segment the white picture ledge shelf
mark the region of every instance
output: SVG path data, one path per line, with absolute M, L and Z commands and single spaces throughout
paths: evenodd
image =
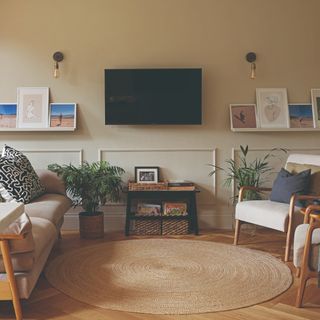
M 32 131 L 45 132 L 66 132 L 75 131 L 76 128 L 71 128 L 65 127 L 61 128 L 57 127 L 51 127 L 49 128 L 0 128 L 0 132 L 28 132 Z
M 234 132 L 313 132 L 320 131 L 320 128 L 232 128 L 231 130 Z

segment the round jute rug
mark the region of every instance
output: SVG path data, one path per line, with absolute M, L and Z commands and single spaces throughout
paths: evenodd
M 271 299 L 288 289 L 292 281 L 291 273 L 288 267 L 283 263 L 269 254 L 236 246 L 203 241 L 164 239 L 140 239 L 137 240 L 112 241 L 82 248 L 59 256 L 50 263 L 45 272 L 48 280 L 54 287 L 73 298 L 92 305 L 104 308 L 123 311 L 156 314 L 186 314 L 210 312 L 234 309 L 253 305 Z

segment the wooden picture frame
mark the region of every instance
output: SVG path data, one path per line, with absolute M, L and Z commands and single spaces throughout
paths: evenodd
M 256 104 L 230 104 L 230 115 L 231 129 L 244 128 L 257 128 L 258 126 L 258 122 L 256 108 Z
M 315 126 L 315 120 L 313 107 L 311 103 L 289 103 L 288 106 L 290 128 L 314 128 Z
M 77 104 L 75 103 L 52 103 L 50 104 L 49 115 L 49 125 L 50 127 L 71 128 L 76 128 L 77 112 Z
M 49 92 L 49 87 L 21 87 L 17 89 L 18 113 L 18 128 L 48 128 L 48 114 Z
M 160 169 L 159 167 L 145 166 L 137 167 L 135 167 L 135 182 L 138 183 L 158 183 L 159 181 L 159 175 Z
M 287 88 L 256 88 L 257 109 L 259 117 L 260 128 L 289 128 L 288 100 L 287 97 Z
M 315 128 L 320 128 L 320 89 L 311 89 L 311 94 L 312 104 L 314 115 L 314 120 Z
M 17 113 L 18 109 L 17 107 L 17 103 L 0 103 L 0 128 L 16 128 L 17 126 Z

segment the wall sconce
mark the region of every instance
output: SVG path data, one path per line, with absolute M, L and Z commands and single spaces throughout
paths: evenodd
M 250 79 L 255 79 L 256 77 L 256 63 L 255 65 L 256 57 L 256 53 L 252 52 L 248 52 L 246 56 L 246 60 L 251 64 Z
M 60 74 L 59 69 L 59 62 L 63 61 L 64 57 L 63 53 L 62 53 L 58 51 L 53 54 L 54 66 L 54 74 L 53 72 L 54 78 L 58 78 Z

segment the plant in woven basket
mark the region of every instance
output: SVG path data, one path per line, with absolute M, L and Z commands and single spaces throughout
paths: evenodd
M 99 211 L 99 208 L 107 203 L 108 201 L 115 202 L 119 200 L 122 187 L 121 175 L 125 172 L 122 168 L 115 166 L 111 166 L 106 160 L 92 163 L 84 162 L 79 166 L 77 167 L 71 164 L 65 165 L 52 164 L 48 166 L 48 169 L 56 173 L 64 181 L 68 195 L 72 198 L 74 207 L 81 206 L 85 211 L 80 213 L 80 234 L 82 229 L 86 229 L 85 225 L 81 230 L 81 217 L 99 216 L 100 234 L 101 236 L 101 223 L 103 225 L 103 213 Z

